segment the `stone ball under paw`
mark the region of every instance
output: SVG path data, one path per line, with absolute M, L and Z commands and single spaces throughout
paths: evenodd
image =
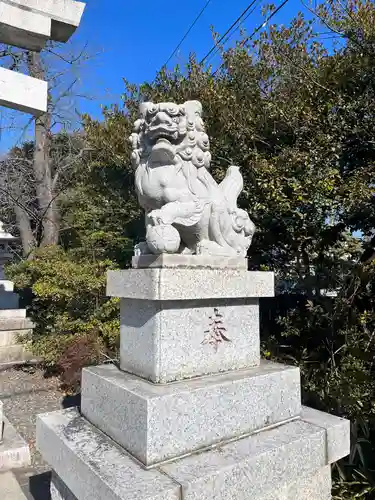
M 147 232 L 146 238 L 148 246 L 150 250 L 153 254 L 172 253 L 177 253 L 179 249 L 181 241 L 179 233 L 176 228 L 171 225 L 157 225 L 149 228 Z

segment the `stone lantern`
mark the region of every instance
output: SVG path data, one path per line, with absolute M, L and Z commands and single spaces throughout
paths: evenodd
M 19 295 L 14 292 L 14 283 L 6 278 L 4 272 L 4 265 L 11 260 L 13 255 L 10 249 L 10 244 L 18 239 L 6 231 L 2 222 L 0 220 L 0 368 L 3 364 L 23 362 L 27 360 L 28 356 L 25 350 L 24 345 L 19 343 L 20 337 L 31 334 L 33 326 L 32 322 L 26 318 L 26 309 L 19 308 Z
M 19 309 L 19 295 L 13 291 L 15 286 L 12 281 L 6 279 L 4 271 L 5 264 L 11 260 L 13 256 L 10 247 L 11 243 L 18 239 L 5 230 L 3 223 L 0 220 L 0 369 L 9 367 L 16 364 L 22 364 L 30 359 L 30 355 L 27 351 L 24 344 L 20 342 L 21 338 L 32 334 L 33 324 L 26 316 L 26 309 Z M 18 434 L 3 414 L 2 407 L 2 403 L 0 400 L 0 473 L 9 468 L 27 466 L 30 461 L 30 455 L 28 446 Z
M 4 225 L 2 221 L 0 221 L 0 291 L 3 292 L 3 291 L 12 292 L 13 290 L 13 283 L 5 279 L 4 268 L 5 264 L 12 259 L 13 255 L 10 249 L 10 244 L 18 239 L 9 233 L 4 229 Z M 1 302 L 0 305 L 1 308 Z

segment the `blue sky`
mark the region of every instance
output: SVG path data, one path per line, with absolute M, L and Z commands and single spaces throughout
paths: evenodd
M 116 0 L 87 0 L 85 12 L 80 26 L 70 43 L 76 52 L 87 43 L 89 54 L 95 55 L 86 65 L 80 76 L 80 91 L 91 99 L 82 99 L 76 104 L 80 111 L 88 113 L 95 117 L 101 117 L 101 105 L 120 102 L 120 96 L 124 89 L 123 77 L 135 83 L 153 79 L 157 71 L 166 61 L 194 19 L 205 4 L 206 0 L 175 1 L 169 0 L 146 0 L 140 1 Z M 196 52 L 199 59 L 205 55 L 213 45 L 210 26 L 214 26 L 215 31 L 223 33 L 249 4 L 249 0 L 211 0 L 209 5 L 176 55 L 171 61 L 169 66 L 186 61 L 190 51 Z M 3 130 L 0 140 L 0 152 L 4 152 L 13 144 L 26 139 L 32 139 L 32 127 L 25 132 L 18 124 L 24 125 L 30 117 L 16 115 L 17 129 L 11 132 Z M 290 0 L 271 21 L 286 24 L 303 7 L 299 0 Z M 250 32 L 260 24 L 262 19 L 260 9 L 265 2 L 261 2 L 242 26 Z M 4 124 L 8 118 L 4 109 L 0 118 Z M 276 6 L 280 4 L 280 0 L 275 2 Z
M 117 101 L 123 89 L 122 77 L 136 83 L 153 79 L 157 70 L 165 63 L 190 25 L 206 2 L 206 0 L 192 0 L 183 2 L 174 0 L 148 0 L 129 2 L 125 0 L 112 0 L 108 3 L 103 0 L 88 0 L 81 26 L 75 37 L 74 43 L 88 42 L 88 46 L 102 53 L 91 64 L 92 71 L 96 73 L 96 79 L 84 83 L 95 92 L 99 92 L 107 102 Z M 186 60 L 190 51 L 196 52 L 199 59 L 203 57 L 213 45 L 210 27 L 212 24 L 217 32 L 223 33 L 249 4 L 249 0 L 212 0 L 178 52 L 171 61 L 169 66 Z M 290 0 L 285 6 L 272 20 L 281 23 L 287 23 L 302 6 L 298 0 Z M 259 25 L 262 19 L 259 5 L 254 12 L 243 24 L 250 32 Z M 99 102 L 92 102 L 85 105 L 88 112 L 96 115 L 100 109 Z

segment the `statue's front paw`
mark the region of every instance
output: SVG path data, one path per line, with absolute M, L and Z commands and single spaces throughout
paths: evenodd
M 148 215 L 148 216 L 151 220 L 154 226 L 159 225 L 171 225 L 173 222 L 173 218 L 169 217 L 167 213 L 163 212 L 163 210 L 159 209 L 151 211 Z
M 149 219 L 151 220 L 153 225 L 158 225 L 163 224 L 163 221 L 162 214 L 161 210 L 152 210 L 148 215 Z

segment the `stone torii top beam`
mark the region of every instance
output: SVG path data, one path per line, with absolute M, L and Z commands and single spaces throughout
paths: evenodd
M 13 40 L 5 43 L 17 46 L 20 42 L 17 32 L 18 29 L 24 30 L 25 23 L 32 27 L 31 32 L 39 30 L 37 26 L 32 24 L 37 21 L 47 27 L 49 24 L 49 32 L 47 38 L 61 42 L 67 42 L 79 25 L 85 7 L 85 3 L 73 0 L 1 0 L 1 4 L 10 12 L 17 10 L 17 14 L 11 14 L 13 17 L 10 25 L 14 24 Z M 0 37 L 2 34 L 2 27 L 0 30 Z M 33 47 L 28 46 L 29 50 Z M 25 42 L 21 41 L 22 45 Z
M 79 25 L 85 8 L 85 3 L 73 0 L 0 0 L 0 42 L 33 51 L 41 51 L 49 39 L 60 42 L 67 42 Z M 47 111 L 47 83 L 43 81 L 0 67 L 0 105 L 35 115 L 41 114 Z

